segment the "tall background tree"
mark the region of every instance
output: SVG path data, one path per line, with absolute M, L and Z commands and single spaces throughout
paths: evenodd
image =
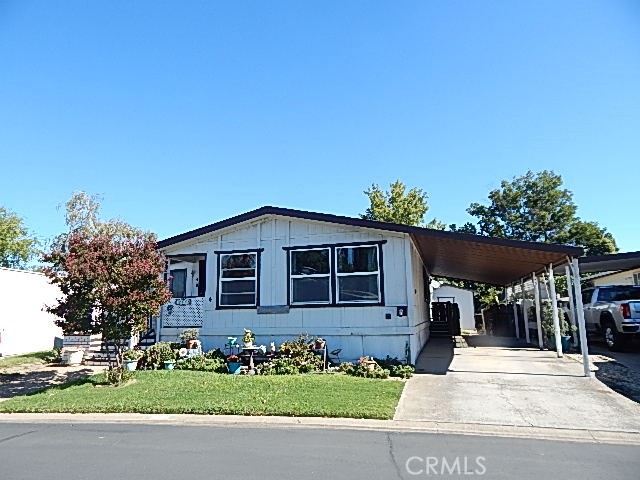
M 28 230 L 23 223 L 23 219 L 13 212 L 4 208 L 0 207 L 0 266 L 10 268 L 24 268 L 27 263 L 36 253 L 37 241 L 30 235 Z
M 369 189 L 364 192 L 369 198 L 370 206 L 361 217 L 365 219 L 389 222 L 445 230 L 445 224 L 435 219 L 425 224 L 424 219 L 425 214 L 429 210 L 427 193 L 422 189 L 415 187 L 407 191 L 406 185 L 398 180 L 391 184 L 389 191 L 383 191 L 377 184 L 373 184 Z M 474 297 L 478 307 L 482 304 L 497 303 L 499 291 L 493 287 L 469 281 L 439 277 L 433 278 L 441 283 L 446 282 L 457 286 L 474 289 L 478 294 Z M 450 226 L 453 229 L 470 233 L 476 233 L 475 228 L 472 224 L 466 224 L 459 228 L 454 225 Z
M 535 172 L 529 171 L 524 176 L 516 177 L 511 181 L 502 181 L 499 189 L 492 190 L 488 195 L 489 205 L 472 203 L 466 212 L 477 218 L 477 232 L 482 235 L 549 243 L 561 243 L 580 246 L 590 255 L 615 253 L 618 249 L 614 238 L 606 229 L 601 227 L 595 222 L 584 221 L 577 216 L 577 207 L 574 202 L 572 192 L 563 187 L 562 177 L 552 171 Z
M 65 333 L 80 332 L 102 335 L 102 340 L 115 347 L 111 370 L 123 374 L 122 359 L 125 340 L 145 329 L 148 316 L 157 314 L 161 306 L 169 300 L 170 294 L 166 282 L 161 279 L 166 265 L 163 256 L 156 251 L 156 235 L 135 228 L 121 221 L 112 220 L 104 222 L 99 219 L 100 204 L 96 198 L 81 192 L 75 194 L 66 205 L 68 231 L 57 238 L 43 259 L 52 266 L 45 269 L 45 273 L 61 290 L 65 296 L 47 310 L 61 318 L 57 322 Z M 121 377 L 116 377 L 117 383 Z
M 595 222 L 582 220 L 577 215 L 577 207 L 573 200 L 573 193 L 564 186 L 562 177 L 552 171 L 545 170 L 535 173 L 531 171 L 510 181 L 502 180 L 500 188 L 489 192 L 487 205 L 472 203 L 466 212 L 477 218 L 477 224 L 468 223 L 459 228 L 452 224 L 451 230 L 498 237 L 539 242 L 567 244 L 583 247 L 587 255 L 599 255 L 615 253 L 618 249 L 613 235 Z M 481 285 L 478 290 L 481 303 L 485 306 L 496 302 L 498 291 Z M 557 276 L 557 290 L 561 295 L 566 294 L 566 281 L 563 276 Z
M 424 216 L 429 209 L 428 202 L 428 194 L 421 189 L 414 187 L 407 191 L 406 185 L 397 179 L 386 192 L 376 184 L 372 184 L 364 193 L 368 196 L 370 204 L 361 218 L 371 220 L 417 226 L 424 226 L 431 228 L 444 229 L 445 225 L 435 219 L 424 225 Z
M 573 200 L 573 193 L 564 187 L 562 177 L 552 171 L 545 170 L 537 173 L 531 171 L 510 181 L 501 181 L 501 188 L 489 191 L 488 204 L 472 203 L 466 211 L 476 219 L 476 223 L 468 222 L 460 226 L 452 224 L 448 227 L 450 231 L 538 242 L 570 244 L 583 247 L 588 255 L 614 254 L 618 249 L 613 235 L 596 222 L 583 220 L 577 216 L 577 207 Z M 424 225 L 424 217 L 428 210 L 428 196 L 422 189 L 414 188 L 407 191 L 405 184 L 398 180 L 385 192 L 375 183 L 364 193 L 369 197 L 370 205 L 362 218 L 440 229 L 444 229 L 445 225 L 435 219 Z M 497 304 L 502 293 L 500 288 L 466 280 L 446 278 L 437 278 L 442 281 L 476 290 L 477 307 Z M 558 287 L 561 292 L 565 290 L 561 276 Z

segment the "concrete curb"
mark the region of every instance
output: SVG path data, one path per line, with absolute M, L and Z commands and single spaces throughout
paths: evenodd
M 361 430 L 395 432 L 432 433 L 483 436 L 609 444 L 640 445 L 640 431 L 610 431 L 579 429 L 549 428 L 511 425 L 479 424 L 423 421 L 355 419 L 341 418 L 300 417 L 211 415 L 136 414 L 132 413 L 112 414 L 67 414 L 61 413 L 41 414 L 19 413 L 0 413 L 0 423 L 84 424 L 118 424 L 222 427 L 259 428 L 326 428 L 342 430 Z

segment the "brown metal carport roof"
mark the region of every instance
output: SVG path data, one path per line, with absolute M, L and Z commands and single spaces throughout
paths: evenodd
M 614 254 L 593 256 L 586 256 L 579 259 L 580 269 L 582 273 L 591 273 L 611 271 L 628 270 L 640 267 L 640 251 L 630 252 Z
M 540 273 L 551 264 L 557 265 L 566 263 L 566 256 L 577 257 L 583 254 L 582 248 L 562 245 L 520 241 L 466 234 L 425 229 L 419 229 L 424 231 L 416 232 L 412 234 L 421 255 L 431 274 L 504 286 L 516 283 L 521 279 L 530 277 L 533 272 Z
M 534 272 L 541 272 L 551 264 L 558 265 L 566 262 L 566 256 L 578 257 L 584 254 L 582 248 L 569 246 L 512 240 L 454 232 L 450 232 L 390 223 L 278 207 L 266 206 L 255 210 L 163 240 L 158 242 L 158 248 L 162 248 L 266 215 L 274 215 L 382 230 L 406 233 L 411 236 L 429 273 L 434 275 L 506 286 L 528 277 Z

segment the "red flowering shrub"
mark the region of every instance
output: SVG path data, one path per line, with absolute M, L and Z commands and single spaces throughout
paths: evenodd
M 48 306 L 47 310 L 61 318 L 57 323 L 65 333 L 80 332 L 88 334 L 102 334 L 103 341 L 112 341 L 116 348 L 116 366 L 121 367 L 123 348 L 122 341 L 143 330 L 150 315 L 157 315 L 161 306 L 169 300 L 171 295 L 162 277 L 165 268 L 164 257 L 155 249 L 156 241 L 155 236 L 141 232 L 119 235 L 104 232 L 90 233 L 84 230 L 77 230 L 70 233 L 63 248 L 55 248 L 43 259 L 53 265 L 44 272 L 61 290 L 64 295 L 55 306 Z

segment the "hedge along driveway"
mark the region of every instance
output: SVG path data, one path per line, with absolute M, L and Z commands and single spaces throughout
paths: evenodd
M 250 376 L 230 375 L 193 371 L 142 371 L 135 374 L 135 382 L 118 388 L 100 384 L 103 377 L 99 375 L 65 385 L 49 388 L 38 393 L 14 398 L 0 404 L 0 412 L 32 412 L 105 413 L 124 412 L 128 413 L 265 415 L 341 417 L 354 418 L 392 419 L 404 385 L 404 381 L 367 379 L 334 374 L 319 374 L 280 376 Z

